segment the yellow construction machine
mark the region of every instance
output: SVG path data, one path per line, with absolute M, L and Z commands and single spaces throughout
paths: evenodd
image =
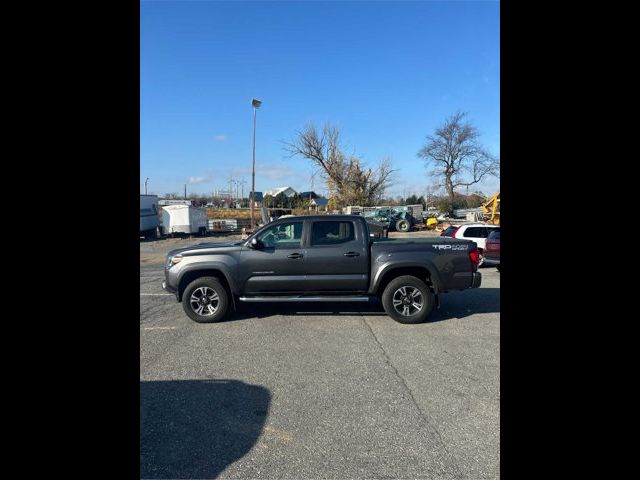
M 488 200 L 481 205 L 484 215 L 485 213 L 487 223 L 496 225 L 500 225 L 500 192 L 497 192 Z

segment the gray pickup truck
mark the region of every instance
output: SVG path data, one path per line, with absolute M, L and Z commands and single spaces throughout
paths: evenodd
M 387 314 L 398 322 L 411 324 L 424 322 L 443 292 L 479 287 L 482 278 L 477 270 L 479 255 L 476 244 L 470 240 L 443 238 L 374 239 L 364 217 L 344 215 L 319 215 L 284 218 L 267 224 L 246 240 L 233 243 L 205 243 L 169 252 L 166 259 L 164 289 L 175 294 L 188 316 L 196 322 L 207 323 L 221 321 L 237 302 L 277 302 L 368 301 L 379 297 Z

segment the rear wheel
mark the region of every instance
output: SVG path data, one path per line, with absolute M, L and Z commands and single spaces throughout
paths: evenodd
M 212 323 L 221 321 L 225 316 L 229 307 L 229 299 L 227 291 L 218 279 L 214 277 L 202 277 L 195 280 L 188 285 L 185 290 L 182 297 L 182 303 L 185 313 L 193 320 L 199 323 Z
M 397 221 L 396 226 L 396 230 L 402 232 L 408 232 L 410 229 L 410 222 L 405 219 L 401 219 Z
M 424 322 L 430 314 L 434 304 L 434 298 L 431 291 L 425 282 L 416 277 L 407 275 L 398 277 L 392 280 L 385 288 L 382 295 L 382 304 L 387 314 L 396 321 L 407 324 L 415 324 Z

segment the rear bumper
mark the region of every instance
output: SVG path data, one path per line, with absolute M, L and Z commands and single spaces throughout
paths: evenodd
M 500 262 L 500 252 L 498 251 L 489 251 L 485 250 L 484 252 L 484 256 L 485 262 L 489 262 L 492 264 L 499 264 Z
M 472 283 L 471 288 L 476 288 L 480 287 L 481 283 L 481 279 L 482 277 L 480 272 L 473 272 Z

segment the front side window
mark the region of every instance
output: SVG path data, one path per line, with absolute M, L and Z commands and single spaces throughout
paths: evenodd
M 303 222 L 292 222 L 290 223 L 284 223 L 277 225 L 268 228 L 257 236 L 257 239 L 261 241 L 266 248 L 298 248 L 301 244 Z
M 311 246 L 326 245 L 332 245 L 345 243 L 355 240 L 355 234 L 353 222 L 326 221 L 322 221 L 318 222 L 314 222 L 312 226 L 311 239 Z

